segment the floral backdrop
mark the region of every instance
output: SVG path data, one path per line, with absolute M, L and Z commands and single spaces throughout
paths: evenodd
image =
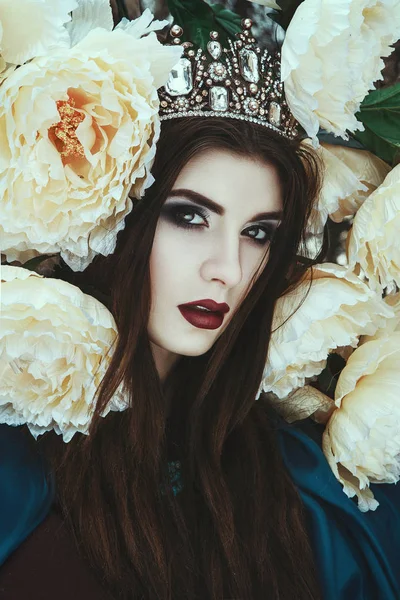
M 35 0 L 22 0 L 25 20 L 6 8 L 13 0 L 0 2 L 0 236 L 1 242 L 0 423 L 26 424 L 35 437 L 53 428 L 67 442 L 78 432 L 87 433 L 94 406 L 95 392 L 109 361 L 118 332 L 109 304 L 109 287 L 102 276 L 124 220 L 152 182 L 151 171 L 160 129 L 157 90 L 164 85 L 181 54 L 181 46 L 160 44 L 171 19 L 182 20 L 185 36 L 202 46 L 212 28 L 228 36 L 240 31 L 241 16 L 255 17 L 255 35 L 274 38 L 281 46 L 281 77 L 289 107 L 306 135 L 302 143 L 314 145 L 324 167 L 324 182 L 310 218 L 307 246 L 301 250 L 306 269 L 301 284 L 276 302 L 271 341 L 257 398 L 264 392 L 289 422 L 309 417 L 324 425 L 323 452 L 348 497 L 356 496 L 362 512 L 378 507 L 369 483 L 396 483 L 400 478 L 400 245 L 400 89 L 399 70 L 400 0 L 342 0 L 340 11 L 336 0 L 232 0 L 222 5 L 193 0 L 139 2 L 98 0 L 42 0 L 39 14 Z M 122 383 L 104 413 L 130 407 Z M 330 247 L 325 262 L 311 266 L 326 231 Z M 41 28 L 30 27 L 31 19 L 39 19 Z

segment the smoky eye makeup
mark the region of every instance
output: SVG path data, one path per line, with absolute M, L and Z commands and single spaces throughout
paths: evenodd
M 181 202 L 170 202 L 165 203 L 161 211 L 161 216 L 170 223 L 178 227 L 187 228 L 195 228 L 208 226 L 208 220 L 210 216 L 210 212 L 203 207 L 194 204 Z
M 161 217 L 174 226 L 183 229 L 200 230 L 209 226 L 209 219 L 212 213 L 204 207 L 193 203 L 183 202 L 166 202 L 161 211 Z M 271 241 L 279 225 L 276 221 L 267 222 L 262 221 L 260 222 L 255 222 L 245 227 L 242 232 L 253 242 L 257 245 L 264 246 Z
M 271 242 L 276 232 L 277 228 L 276 223 L 268 223 L 262 222 L 260 223 L 255 223 L 245 228 L 243 232 L 246 232 L 248 237 L 257 244 L 263 246 Z

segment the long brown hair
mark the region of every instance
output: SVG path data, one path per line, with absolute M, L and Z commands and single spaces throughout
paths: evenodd
M 52 449 L 60 506 L 85 556 L 113 597 L 122 599 L 253 600 L 257 599 L 306 600 L 321 598 L 300 497 L 284 465 L 278 447 L 272 411 L 265 396 L 255 401 L 267 354 L 274 306 L 278 297 L 297 284 L 304 270 L 297 258 L 305 241 L 306 225 L 320 185 L 319 163 L 313 152 L 263 127 L 236 120 L 189 118 L 163 122 L 153 170 L 155 181 L 126 219 L 125 229 L 119 233 L 116 251 L 107 258 L 98 256 L 83 275 L 108 299 L 119 331 L 108 371 L 98 391 L 96 411 L 88 436 L 76 435 L 69 444 L 58 443 L 58 454 Z M 198 357 L 181 357 L 163 386 L 158 376 L 147 333 L 150 304 L 149 258 L 160 209 L 182 168 L 197 152 L 209 148 L 221 148 L 275 165 L 282 184 L 284 212 L 282 223 L 271 243 L 268 262 L 226 330 L 207 353 Z M 131 409 L 102 418 L 100 414 L 121 382 L 129 392 Z M 180 459 L 183 488 L 174 494 L 168 474 L 168 460 Z M 69 279 L 79 286 L 79 273 Z M 167 394 L 172 399 L 169 412 L 166 408 Z

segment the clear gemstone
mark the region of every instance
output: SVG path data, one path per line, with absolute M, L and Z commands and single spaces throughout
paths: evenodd
M 224 111 L 228 109 L 228 93 L 225 87 L 219 86 L 215 86 L 210 89 L 210 105 L 212 110 L 219 111 Z
M 167 83 L 165 84 L 165 88 L 168 94 L 172 96 L 176 96 L 188 94 L 193 88 L 193 84 L 191 62 L 186 58 L 181 58 L 175 67 L 171 71 Z
M 222 49 L 221 44 L 217 41 L 212 41 L 208 42 L 207 47 L 208 51 L 214 60 L 217 60 L 221 55 Z
M 248 106 L 251 111 L 255 111 L 257 110 L 259 105 L 257 101 L 253 99 L 249 101 Z
M 242 49 L 239 54 L 240 60 L 240 71 L 245 80 L 252 83 L 258 83 L 259 79 L 258 62 L 258 58 L 257 54 L 253 51 L 248 49 Z
M 281 120 L 281 109 L 278 103 L 272 101 L 269 107 L 269 114 L 268 118 L 270 123 L 275 126 L 280 126 Z

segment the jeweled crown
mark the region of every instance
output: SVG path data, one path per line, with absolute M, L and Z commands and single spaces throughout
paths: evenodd
M 258 47 L 251 33 L 252 20 L 247 18 L 241 21 L 242 31 L 236 34 L 235 42 L 228 37 L 229 49 L 221 47 L 218 32 L 211 30 L 206 52 L 200 48 L 195 50 L 191 42 L 183 42 L 184 54 L 172 71 L 166 84 L 159 91 L 161 120 L 190 116 L 207 116 L 235 118 L 264 125 L 289 138 L 294 138 L 298 135 L 297 122 L 291 113 L 285 99 L 283 85 L 280 78 L 280 52 L 276 51 L 274 55 Z M 182 28 L 174 24 L 170 29 L 169 34 L 173 44 L 181 44 Z

